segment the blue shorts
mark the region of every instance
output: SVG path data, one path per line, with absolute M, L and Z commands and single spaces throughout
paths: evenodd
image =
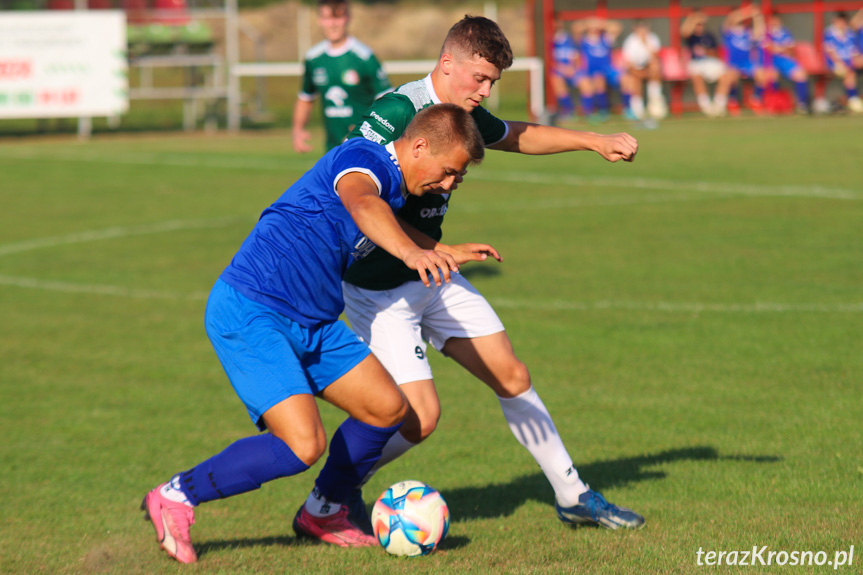
M 245 405 L 251 418 L 260 430 L 264 430 L 263 414 L 281 401 L 298 394 L 316 394 L 348 372 L 370 354 L 369 348 L 343 322 L 338 320 L 308 328 L 265 306 L 250 300 L 220 279 L 215 283 L 208 300 L 205 317 L 206 331 L 235 391 Z
M 772 62 L 773 67 L 785 78 L 789 78 L 791 74 L 799 65 L 792 59 L 786 56 L 778 55 L 773 55 Z
M 855 70 L 851 58 L 847 59 L 840 59 L 840 61 L 847 69 L 852 71 Z M 836 67 L 836 63 L 828 56 L 824 59 L 826 59 L 827 65 L 831 72 L 835 72 Z
M 729 67 L 739 72 L 742 77 L 747 78 L 752 78 L 754 75 L 754 66 L 751 61 L 747 61 L 743 62 L 730 60 L 728 63 Z
M 608 86 L 615 88 L 619 87 L 620 74 L 619 71 L 610 65 L 595 63 L 588 63 L 586 71 L 587 76 L 592 78 L 598 75 L 605 77 Z

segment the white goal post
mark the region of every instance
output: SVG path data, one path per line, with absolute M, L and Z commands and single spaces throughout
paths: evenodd
M 513 59 L 513 65 L 506 71 L 527 71 L 529 76 L 529 107 L 532 117 L 540 121 L 544 118 L 545 110 L 544 77 L 544 67 L 543 62 L 540 58 L 532 57 L 521 57 Z M 230 74 L 237 80 L 243 77 L 278 77 L 291 76 L 298 77 L 303 74 L 303 64 L 298 62 L 290 62 L 274 63 L 237 63 L 230 67 Z M 385 61 L 382 65 L 387 74 L 416 74 L 418 78 L 426 75 L 436 66 L 437 60 L 404 60 L 402 61 Z M 228 106 L 234 108 L 228 111 L 229 118 L 240 118 L 240 97 L 229 98 Z

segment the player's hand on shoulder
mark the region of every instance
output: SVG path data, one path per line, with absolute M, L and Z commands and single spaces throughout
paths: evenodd
M 489 256 L 501 262 L 502 258 L 496 249 L 489 244 L 475 243 L 460 244 L 445 246 L 441 248 L 452 256 L 458 264 L 462 264 L 472 261 L 485 261 Z
M 638 142 L 634 137 L 627 133 L 616 133 L 618 134 L 600 135 L 600 140 L 599 145 L 596 151 L 604 158 L 609 161 L 614 162 L 621 160 L 629 162 L 633 161 L 638 150 Z
M 418 247 L 414 250 L 411 250 L 404 256 L 403 261 L 409 268 L 417 271 L 421 280 L 426 287 L 430 287 L 430 282 L 428 276 L 431 275 L 435 285 L 440 286 L 444 282 L 449 282 L 451 277 L 451 271 L 458 271 L 459 267 L 453 256 L 446 252 L 434 250 L 426 250 Z

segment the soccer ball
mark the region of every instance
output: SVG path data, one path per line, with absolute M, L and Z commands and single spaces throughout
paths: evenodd
M 434 551 L 447 534 L 449 526 L 449 511 L 446 502 L 438 491 L 419 481 L 410 480 L 397 483 L 388 488 L 378 499 L 373 508 L 371 517 L 374 533 L 380 544 L 389 554 L 400 556 L 417 556 L 426 555 Z

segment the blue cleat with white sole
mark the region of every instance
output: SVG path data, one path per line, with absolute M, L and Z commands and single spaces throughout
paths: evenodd
M 579 497 L 579 503 L 570 507 L 564 507 L 555 502 L 555 507 L 558 517 L 563 523 L 575 525 L 588 524 L 598 525 L 610 529 L 638 529 L 644 526 L 645 521 L 643 517 L 630 509 L 622 508 L 610 503 L 599 493 L 590 489 Z

